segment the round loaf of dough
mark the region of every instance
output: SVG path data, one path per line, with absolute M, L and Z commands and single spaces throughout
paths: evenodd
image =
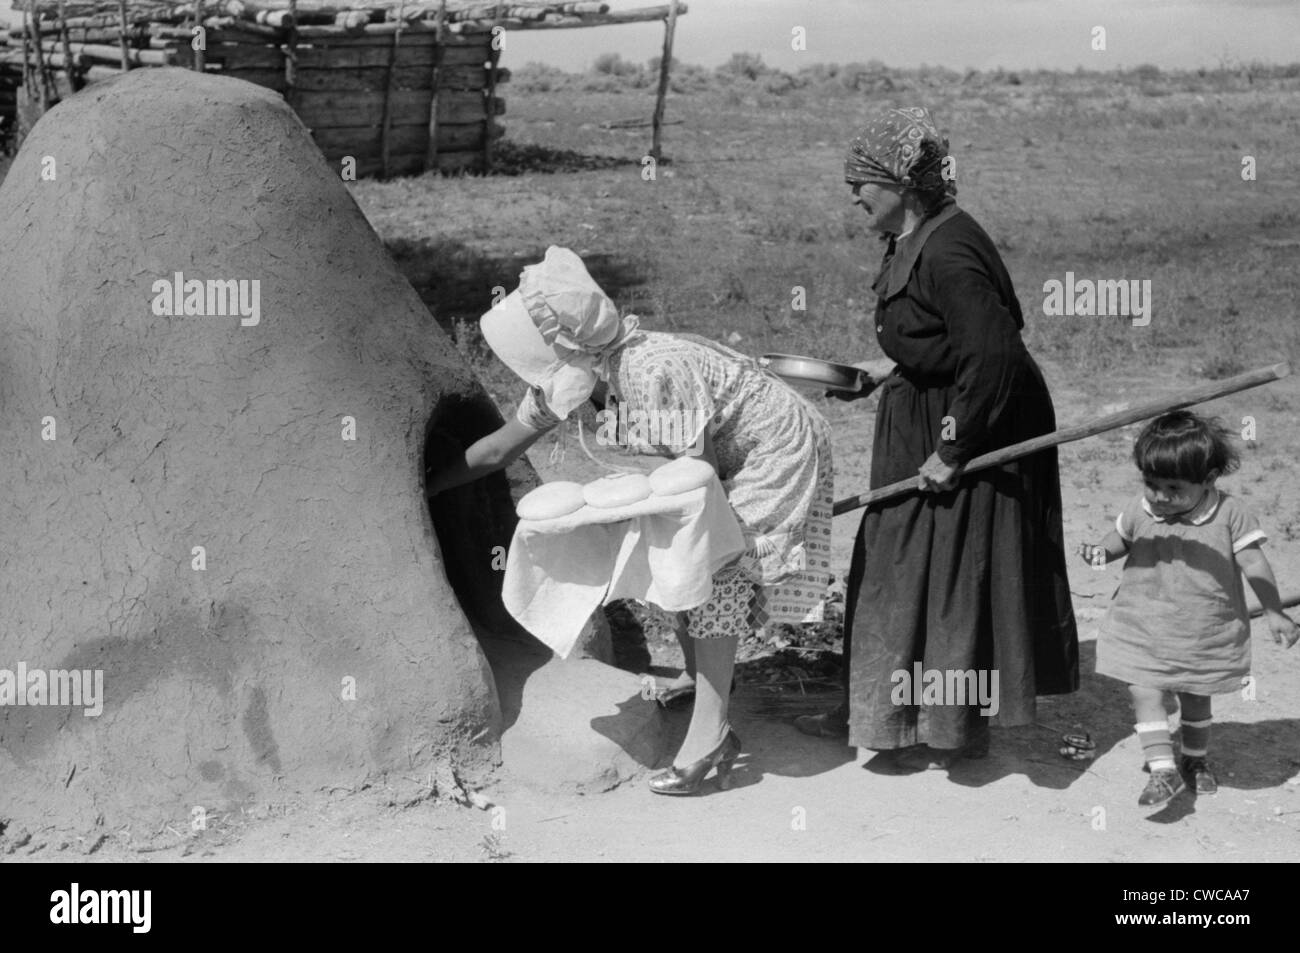
M 587 503 L 593 507 L 606 509 L 624 506 L 639 502 L 649 497 L 652 492 L 649 479 L 642 473 L 620 473 L 604 477 L 587 484 L 583 489 L 583 495 Z
M 582 485 L 569 481 L 557 481 L 543 484 L 531 491 L 520 500 L 516 508 L 517 515 L 522 519 L 535 520 L 553 519 L 571 514 L 582 507 L 586 503 Z
M 656 495 L 665 496 L 683 493 L 696 489 L 707 484 L 713 476 L 715 471 L 708 463 L 698 457 L 682 457 L 661 466 L 650 474 L 649 480 L 653 491 Z

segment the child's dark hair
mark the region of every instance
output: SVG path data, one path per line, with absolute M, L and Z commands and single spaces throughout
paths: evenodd
M 1215 418 L 1205 418 L 1186 410 L 1177 410 L 1160 416 L 1146 425 L 1137 438 L 1133 452 L 1134 462 L 1145 477 L 1159 479 L 1175 479 L 1203 483 L 1214 470 L 1221 476 L 1235 471 L 1239 466 L 1239 455 L 1232 441 L 1233 435 Z

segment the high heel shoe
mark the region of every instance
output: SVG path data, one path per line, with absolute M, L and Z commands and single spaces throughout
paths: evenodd
M 730 787 L 731 770 L 735 761 L 741 752 L 741 743 L 734 731 L 730 730 L 717 749 L 685 768 L 680 769 L 673 767 L 652 777 L 648 783 L 652 793 L 668 795 L 693 795 L 697 793 L 709 771 L 716 766 L 719 789 L 726 790 Z

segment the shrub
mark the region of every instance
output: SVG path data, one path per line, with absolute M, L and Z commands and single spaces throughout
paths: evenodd
M 569 88 L 577 77 L 550 65 L 536 62 L 530 62 L 514 71 L 511 80 L 511 88 L 524 92 L 547 92 Z
M 763 81 L 765 91 L 778 96 L 805 85 L 807 81 L 802 81 L 788 73 L 778 70 L 773 70 L 764 76 Z
M 593 65 L 593 71 L 599 74 L 622 77 L 631 75 L 640 71 L 641 67 L 634 63 L 623 59 L 619 53 L 605 53 L 597 57 Z
M 734 53 L 729 61 L 718 68 L 718 72 L 748 79 L 753 81 L 770 71 L 759 54 L 747 53 Z

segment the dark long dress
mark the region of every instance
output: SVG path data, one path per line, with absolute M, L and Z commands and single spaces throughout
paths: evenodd
M 850 636 L 850 744 L 880 750 L 925 743 L 937 748 L 962 748 L 982 727 L 977 705 L 896 703 L 899 670 L 912 674 L 917 661 L 925 672 L 997 671 L 997 726 L 1033 723 L 1036 695 L 1072 692 L 1078 688 L 1078 643 L 1066 573 L 1057 455 L 1053 449 L 961 478 L 958 488 L 944 493 L 916 493 L 868 507 L 859 530 L 848 585 L 846 631 Z M 1054 409 L 1043 376 L 1021 341 L 1022 314 L 1008 274 L 990 238 L 975 221 L 949 199 L 900 243 L 891 242 L 876 289 L 878 341 L 899 368 L 880 388 L 870 482 L 872 488 L 917 476 L 918 469 L 935 450 L 949 465 L 1055 429 Z

